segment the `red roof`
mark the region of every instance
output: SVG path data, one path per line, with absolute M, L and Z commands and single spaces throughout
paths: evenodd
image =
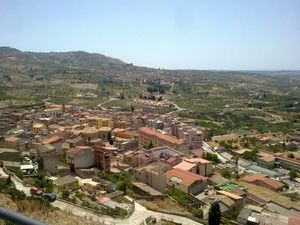
M 105 204 L 106 202 L 110 201 L 110 198 L 105 196 L 103 197 L 99 197 L 97 201 L 97 202 L 101 204 Z
M 179 169 L 171 169 L 165 172 L 165 174 L 167 179 L 169 179 L 173 177 L 176 177 L 182 180 L 182 184 L 186 186 L 190 186 L 192 184 L 196 181 L 202 181 L 207 179 L 208 178 L 200 175 L 199 175 L 186 171 Z
M 138 130 L 141 132 L 146 133 L 148 134 L 156 137 L 171 143 L 177 144 L 179 145 L 185 143 L 182 140 L 178 139 L 167 134 L 163 134 L 153 129 L 146 127 L 142 127 Z
M 60 142 L 62 139 L 60 136 L 56 135 L 53 136 L 43 141 L 43 144 L 52 144 L 58 142 Z
M 68 154 L 77 154 L 79 151 L 84 150 L 90 150 L 90 147 L 88 146 L 76 146 L 75 148 L 71 148 L 68 150 L 67 151 Z
M 5 141 L 16 142 L 20 140 L 21 139 L 15 136 L 11 136 L 6 138 L 5 137 Z
M 193 149 L 195 150 L 191 150 L 191 153 L 197 156 L 202 157 L 204 152 L 204 150 L 200 149 Z
M 288 221 L 288 225 L 299 225 L 300 223 L 300 217 L 289 217 Z
M 269 186 L 275 189 L 283 188 L 284 184 L 278 181 L 268 178 L 267 177 L 265 174 L 253 174 L 255 175 L 251 175 L 244 178 L 243 180 L 250 183 L 254 182 L 258 180 L 263 182 Z

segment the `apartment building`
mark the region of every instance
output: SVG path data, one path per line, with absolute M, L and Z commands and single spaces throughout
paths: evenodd
M 187 153 L 188 149 L 187 150 L 187 146 L 184 141 L 168 134 L 161 133 L 154 129 L 146 127 L 143 127 L 139 129 L 139 146 L 142 147 L 146 144 L 152 143 L 153 147 L 166 146 L 170 147 L 170 148 L 178 151 L 183 153 Z
M 185 159 L 180 163 L 174 166 L 173 168 L 176 169 L 180 169 L 186 171 L 192 172 L 192 173 L 204 176 L 210 176 L 212 173 L 212 162 L 201 158 L 192 158 L 190 159 Z
M 155 162 L 148 165 L 134 169 L 133 171 L 135 179 L 140 182 L 142 182 L 148 185 L 162 193 L 166 193 L 166 183 L 165 174 L 164 174 L 167 170 L 171 168 L 172 167 L 168 164 L 164 162 Z
M 111 150 L 107 148 L 104 146 L 96 146 L 94 147 L 95 161 L 95 165 L 97 168 L 106 172 L 110 172 L 111 166 Z
M 188 171 L 186 171 L 179 169 L 174 169 L 174 168 L 165 172 L 166 180 L 166 185 L 169 187 L 177 188 L 177 189 L 181 190 L 186 193 L 193 194 L 197 194 L 206 189 L 207 187 L 207 177 L 206 177 L 192 173 Z
M 100 117 L 95 116 L 91 116 L 93 117 L 88 117 L 87 120 L 89 126 L 92 126 L 97 128 L 98 129 L 102 127 L 110 127 L 110 129 L 113 125 L 112 120 L 113 119 Z
M 150 163 L 157 161 L 157 157 L 152 153 L 149 151 L 145 151 L 141 150 L 141 151 L 132 152 L 129 154 L 124 154 L 124 162 L 133 167 L 139 167 L 147 165 Z
M 37 156 L 40 163 L 43 167 L 43 169 L 51 174 L 57 174 L 58 172 L 58 160 L 60 155 L 61 154 L 57 152 L 54 146 L 50 145 L 43 145 L 39 143 L 38 142 L 35 146 L 37 150 Z
M 69 164 L 72 171 L 75 171 L 75 169 L 80 168 L 89 168 L 95 165 L 95 157 L 94 152 L 93 152 L 91 147 L 87 146 L 78 146 L 74 148 L 72 148 L 66 151 L 67 163 Z

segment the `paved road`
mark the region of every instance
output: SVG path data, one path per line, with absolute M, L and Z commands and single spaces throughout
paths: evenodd
M 53 203 L 53 206 L 57 207 L 61 209 L 69 212 L 75 215 L 98 222 L 111 225 L 139 225 L 149 216 L 155 217 L 155 218 L 159 219 L 163 218 L 174 221 L 175 222 L 181 223 L 184 225 L 197 225 L 201 224 L 187 218 L 168 214 L 160 213 L 148 210 L 146 208 L 139 204 L 135 202 L 135 210 L 134 212 L 129 218 L 125 219 L 115 219 L 111 217 L 104 215 L 96 215 L 87 210 L 82 209 L 82 208 L 71 205 L 61 201 L 58 200 Z
M 170 89 L 170 92 L 173 92 L 174 84 L 176 83 L 173 82 Z
M 173 114 L 173 113 L 183 111 L 187 109 L 181 108 L 175 103 L 171 101 L 170 100 L 170 104 L 172 104 L 174 106 L 175 110 L 164 114 L 168 115 Z
M 106 101 L 102 102 L 103 103 L 98 104 L 98 107 L 100 107 L 105 104 L 112 101 L 119 100 L 117 98 L 111 97 Z
M 215 152 L 204 140 L 203 142 L 203 146 L 202 146 L 204 150 L 211 153 L 216 154 L 221 161 L 222 163 L 226 163 L 226 161 L 229 161 L 217 152 Z
M 16 189 L 21 190 L 19 191 L 24 191 L 24 193 L 28 196 L 30 196 L 30 187 L 28 187 L 24 186 L 22 182 L 21 182 L 16 178 L 13 176 L 11 176 L 11 179 L 12 181 L 15 185 Z M 0 173 L 1 177 L 8 177 L 8 173 L 7 175 L 3 170 L 3 168 L 0 168 Z
M 286 91 L 286 95 L 288 95 L 292 92 L 297 90 L 296 89 L 299 87 L 295 87 L 293 88 L 287 92 Z

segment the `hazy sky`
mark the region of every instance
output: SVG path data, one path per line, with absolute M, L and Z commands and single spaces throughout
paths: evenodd
M 96 52 L 121 59 L 126 62 L 155 68 L 204 69 L 254 70 L 259 69 L 300 69 L 300 0 L 180 0 L 138 0 L 134 1 L 123 0 L 0 0 L 0 46 L 11 46 L 21 50 L 38 51 L 65 51 L 82 50 L 90 52 Z

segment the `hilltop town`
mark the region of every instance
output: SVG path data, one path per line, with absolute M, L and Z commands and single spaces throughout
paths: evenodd
M 280 221 L 280 224 L 293 224 L 289 221 L 298 220 L 300 207 L 298 175 L 300 162 L 296 153 L 274 153 L 261 149 L 251 149 L 251 144 L 258 142 L 261 146 L 277 142 L 266 136 L 258 136 L 240 138 L 228 135 L 214 137 L 211 141 L 215 146 L 205 141 L 205 128 L 195 125 L 194 120 L 182 118 L 167 114 L 159 114 L 143 110 L 121 111 L 116 108 L 106 108 L 86 109 L 68 105 L 47 104 L 45 108 L 25 109 L 5 109 L 1 111 L 1 120 L 9 129 L 0 140 L 1 179 L 11 178 L 17 189 L 28 195 L 40 196 L 47 194 L 52 205 L 80 216 L 79 211 L 85 211 L 83 219 L 92 214 L 92 219 L 99 222 L 111 221 L 106 217 L 111 216 L 121 223 L 135 216 L 136 207 L 143 207 L 151 213 L 142 215 L 135 223 L 139 224 L 150 219 L 167 220 L 184 224 L 205 223 L 212 203 L 218 200 L 223 218 L 229 221 L 235 220 L 242 224 L 248 222 L 270 224 L 269 221 Z M 297 137 L 292 140 L 285 148 L 295 149 L 299 148 Z M 237 143 L 237 147 L 232 148 L 229 143 Z M 159 217 L 155 212 L 163 213 L 165 217 Z
M 39 207 L 52 215 L 67 213 L 66 224 L 94 224 L 207 224 L 214 207 L 219 207 L 222 224 L 274 224 L 291 225 L 300 223 L 300 137 L 299 114 L 300 104 L 299 79 L 295 77 L 268 76 L 254 72 L 176 71 L 137 67 L 109 57 L 81 52 L 61 53 L 31 53 L 9 48 L 0 48 L 0 63 L 0 148 L 1 174 L 0 190 L 6 201 L 0 202 L 3 206 L 12 199 L 16 202 L 14 209 L 45 223 L 56 224 L 55 218 L 46 218 L 37 213 Z

